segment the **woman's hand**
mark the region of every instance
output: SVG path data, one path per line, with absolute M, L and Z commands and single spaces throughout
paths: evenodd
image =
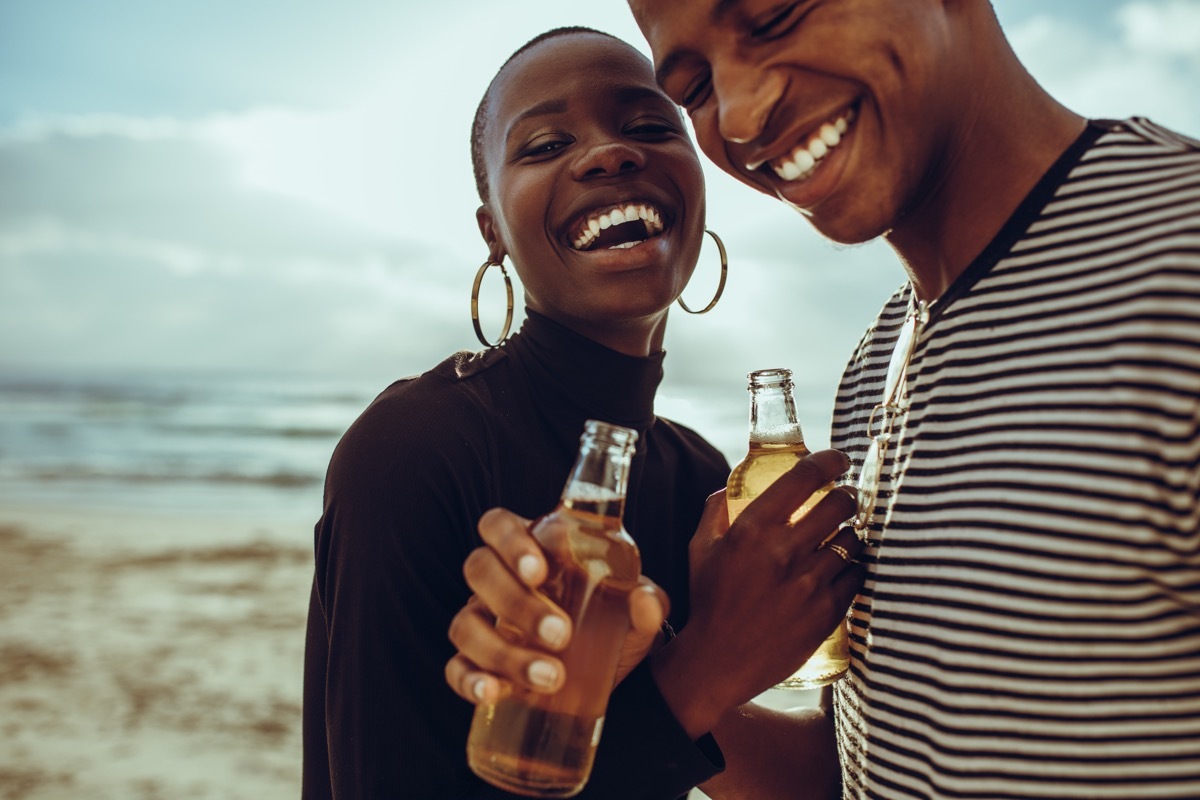
M 459 651 L 446 665 L 445 677 L 452 690 L 471 702 L 495 702 L 517 685 L 543 692 L 555 692 L 566 678 L 562 662 L 553 654 L 566 647 L 572 634 L 570 618 L 537 589 L 547 578 L 547 564 L 540 548 L 530 532 L 530 521 L 503 509 L 491 509 L 481 517 L 478 527 L 486 546 L 474 549 L 464 563 L 464 575 L 474 595 L 450 623 L 449 638 Z M 630 593 L 631 626 L 624 643 L 616 677 L 617 683 L 646 656 L 658 636 L 670 605 L 664 591 L 643 575 L 639 587 Z

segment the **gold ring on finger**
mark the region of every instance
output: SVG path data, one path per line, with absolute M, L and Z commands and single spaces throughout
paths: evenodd
M 848 563 L 851 559 L 848 550 L 842 545 L 834 543 L 826 543 L 823 548 L 832 551 L 842 559 Z

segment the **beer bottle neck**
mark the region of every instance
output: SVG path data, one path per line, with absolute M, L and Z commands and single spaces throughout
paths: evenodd
M 765 370 L 751 374 L 749 387 L 750 397 L 750 441 L 751 445 L 794 444 L 803 443 L 803 436 L 797 416 L 790 371 L 784 370 Z
M 637 433 L 631 429 L 589 420 L 581 439 L 580 448 L 574 465 L 562 492 L 561 501 L 564 506 L 585 513 L 620 519 L 623 515 L 628 483 L 628 479 Z

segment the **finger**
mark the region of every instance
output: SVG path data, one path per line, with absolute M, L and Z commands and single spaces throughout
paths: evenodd
M 722 489 L 712 494 L 706 499 L 702 515 L 691 543 L 694 546 L 704 547 L 723 536 L 729 529 L 728 509 L 726 499 L 726 491 Z
M 835 536 L 839 530 L 857 512 L 857 493 L 852 487 L 840 486 L 832 489 L 799 519 L 793 525 L 793 536 L 798 540 L 798 546 L 808 546 L 814 548 Z
M 660 631 L 669 612 L 669 599 L 665 592 L 648 578 L 641 576 L 639 587 L 632 591 L 629 598 L 632 627 L 638 633 L 656 635 Z
M 837 608 L 848 609 L 861 589 L 867 575 L 866 567 L 856 562 L 851 562 L 843 566 L 833 579 L 831 583 L 831 596 L 837 604 Z M 838 560 L 836 556 L 830 556 Z
M 462 655 L 455 655 L 446 665 L 444 671 L 446 682 L 456 694 L 471 703 L 495 703 L 511 690 L 511 685 L 495 676 L 481 671 Z
M 544 581 L 548 570 L 542 551 L 530 532 L 530 521 L 505 509 L 492 507 L 482 515 L 477 526 L 483 541 L 497 553 L 505 564 L 528 585 L 536 587 Z
M 832 570 L 835 574 L 851 567 L 858 566 L 857 558 L 865 546 L 851 528 L 843 528 L 836 533 L 823 543 L 818 550 L 818 563 L 823 564 L 826 569 Z
M 499 681 L 527 687 L 542 692 L 552 692 L 561 687 L 565 675 L 562 662 L 542 651 L 528 648 L 503 636 L 486 612 L 481 610 L 479 604 L 468 603 L 452 620 L 448 634 L 459 653 L 473 668 L 460 663 L 448 664 L 446 670 L 454 669 L 454 675 L 447 674 L 447 680 L 455 679 L 459 682 L 451 684 L 459 694 L 469 699 L 479 700 L 478 691 L 488 693 L 489 687 L 477 688 L 478 679 L 487 677 L 475 673 L 488 673 Z
M 476 595 L 476 601 L 486 606 L 492 616 L 504 620 L 505 624 L 515 629 L 523 636 L 553 650 L 559 650 L 566 646 L 571 634 L 571 622 L 569 617 L 543 595 L 525 585 L 506 566 L 495 551 L 485 546 L 471 551 L 464 563 L 463 570 L 467 583 Z
M 824 450 L 812 454 L 803 459 L 787 472 L 780 476 L 743 510 L 739 517 L 755 525 L 785 523 L 816 490 L 840 478 L 849 466 L 849 459 L 842 453 L 835 450 Z

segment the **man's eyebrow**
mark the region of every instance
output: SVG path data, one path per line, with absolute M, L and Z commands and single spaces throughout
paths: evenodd
M 655 77 L 660 86 L 664 85 L 666 80 L 678 66 L 680 62 L 689 56 L 688 51 L 680 51 L 676 50 L 668 54 L 656 68 Z M 741 0 L 716 0 L 708 14 L 710 25 L 719 25 L 734 8 L 740 5 Z
M 615 94 L 616 99 L 623 104 L 630 104 L 645 100 L 655 100 L 673 107 L 674 103 L 669 98 L 665 97 L 659 89 L 647 86 L 631 86 L 618 89 Z
M 551 99 L 538 104 L 527 109 L 519 114 L 513 119 L 505 130 L 504 139 L 508 140 L 516 126 L 528 119 L 535 117 L 561 113 L 567 110 L 566 101 L 561 99 Z

